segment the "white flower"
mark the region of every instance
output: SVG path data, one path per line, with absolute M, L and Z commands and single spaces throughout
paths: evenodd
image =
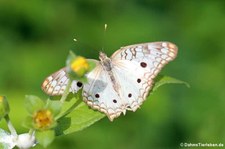
M 30 135 L 29 133 L 23 133 L 25 134 L 20 134 L 17 139 L 16 142 L 16 146 L 17 146 L 21 149 L 28 149 L 35 146 L 36 145 L 36 141 L 34 135 Z
M 28 149 L 35 146 L 36 145 L 36 141 L 34 135 L 31 135 L 28 133 L 21 134 L 17 136 L 14 136 L 5 131 L 6 130 L 0 129 L 0 148 L 3 149 L 11 149 L 15 147 L 16 146 L 21 149 Z
M 0 147 L 2 147 L 4 149 L 13 149 L 11 148 L 15 147 L 16 143 L 15 140 L 16 138 L 15 137 L 4 130 L 2 129 L 0 129 Z

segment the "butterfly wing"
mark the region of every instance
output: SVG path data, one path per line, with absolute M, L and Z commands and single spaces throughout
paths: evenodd
M 177 54 L 177 46 L 169 42 L 154 42 L 150 43 L 139 44 L 123 47 L 112 55 L 113 73 L 117 81 L 120 85 L 120 94 L 126 109 L 134 111 L 141 105 L 146 98 L 153 84 L 153 80 L 159 72 L 163 67 L 167 63 L 175 58 Z M 121 109 L 122 112 L 125 109 Z
M 54 73 L 45 79 L 41 86 L 43 91 L 47 94 L 51 96 L 53 96 L 62 95 L 64 92 L 68 83 L 69 78 L 68 77 L 66 71 L 66 67 L 65 67 Z M 70 92 L 76 93 L 82 86 L 82 83 L 78 81 L 74 80 L 71 85 Z
M 113 89 L 113 85 L 107 72 L 103 69 L 101 64 L 99 63 L 101 62 L 97 62 L 96 67 L 89 73 L 87 75 L 88 82 L 84 84 L 83 93 L 83 98 L 86 103 L 91 107 L 94 109 L 96 109 L 106 114 L 110 120 L 113 120 L 114 118 L 119 116 L 122 111 L 121 112 L 122 103 L 120 100 L 116 100 L 120 98 L 119 97 L 118 93 Z

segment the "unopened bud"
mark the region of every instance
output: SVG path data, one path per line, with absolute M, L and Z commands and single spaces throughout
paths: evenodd
M 6 97 L 4 96 L 0 96 L 0 119 L 5 117 L 9 112 L 10 111 L 8 102 Z
M 78 76 L 80 77 L 84 76 L 87 72 L 89 68 L 89 65 L 87 61 L 84 57 L 79 56 L 75 58 L 71 63 L 70 67 L 73 72 L 74 73 Z

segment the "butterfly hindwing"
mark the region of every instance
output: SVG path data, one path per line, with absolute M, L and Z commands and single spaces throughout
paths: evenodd
M 147 76 L 144 75 L 149 73 L 147 72 L 149 71 L 143 69 L 139 67 L 138 63 L 129 61 L 121 61 L 116 63 L 118 64 L 115 66 L 113 71 L 115 75 L 116 80 L 119 82 L 120 86 L 120 90 L 121 98 L 126 106 L 125 109 L 125 110 L 129 110 L 136 111 L 140 106 L 145 99 L 152 84 L 152 80 Z
M 111 81 L 109 76 L 106 71 L 103 70 L 101 65 L 100 64 L 97 64 L 95 68 L 89 73 L 87 75 L 88 82 L 86 83 L 85 84 L 83 90 L 83 98 L 86 103 L 94 109 L 96 109 L 106 114 L 110 120 L 113 120 L 113 118 L 118 117 L 121 112 L 121 109 L 122 103 L 119 97 L 117 92 L 113 89 L 113 84 Z

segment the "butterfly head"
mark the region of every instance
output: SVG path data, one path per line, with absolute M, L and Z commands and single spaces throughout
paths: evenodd
M 102 62 L 103 61 L 108 58 L 106 54 L 102 52 L 100 52 L 99 54 L 99 58 Z

